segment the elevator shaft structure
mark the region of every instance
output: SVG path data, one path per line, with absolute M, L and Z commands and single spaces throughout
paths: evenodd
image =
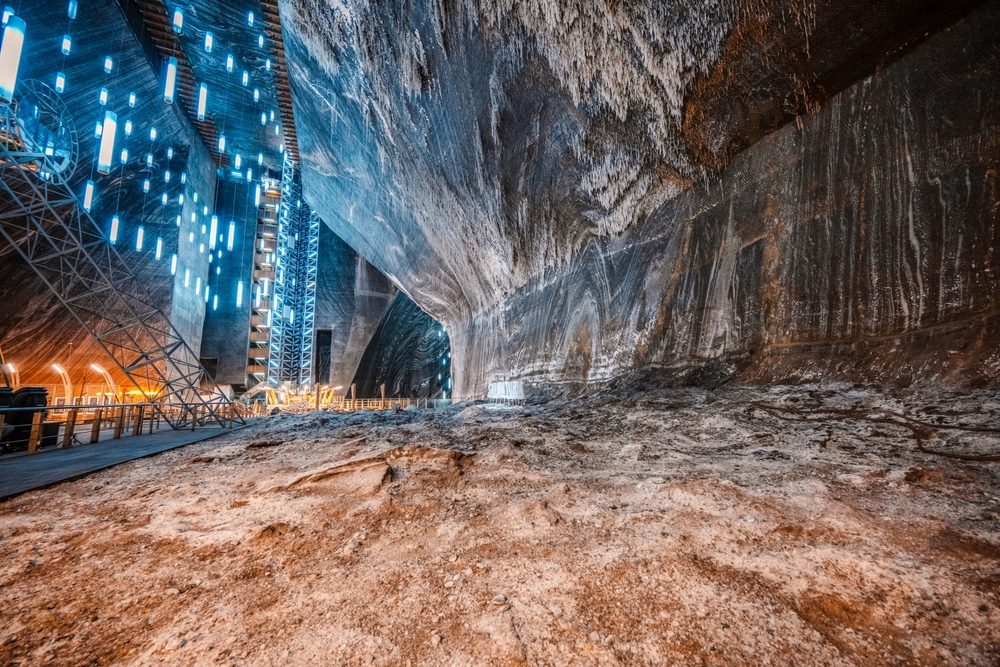
M 124 375 L 158 407 L 166 421 L 174 428 L 208 424 L 228 425 L 234 417 L 229 400 L 211 380 L 193 352 L 90 215 L 80 208 L 70 182 L 77 152 L 76 133 L 67 110 L 55 93 L 42 84 L 20 86 L 34 95 L 28 103 L 21 96 L 20 105 L 31 108 L 30 120 L 18 116 L 17 105 L 0 105 L 0 238 L 38 275 L 69 312 L 100 345 Z
M 287 155 L 283 166 L 281 196 L 279 209 L 277 255 L 271 330 L 271 343 L 268 370 L 268 384 L 275 387 L 287 383 L 299 388 L 310 384 L 312 375 L 316 289 L 320 219 L 302 199 L 300 176 Z

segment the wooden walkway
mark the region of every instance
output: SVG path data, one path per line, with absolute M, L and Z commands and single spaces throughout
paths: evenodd
M 204 427 L 195 431 L 187 430 L 162 430 L 152 434 L 126 437 L 63 449 L 57 448 L 43 450 L 35 454 L 17 454 L 0 457 L 0 501 L 19 494 L 77 478 L 122 463 L 209 439 L 232 432 L 236 428 Z

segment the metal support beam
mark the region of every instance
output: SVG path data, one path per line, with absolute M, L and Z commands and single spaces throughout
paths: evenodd
M 107 239 L 95 221 L 79 207 L 68 179 L 72 169 L 61 169 L 55 157 L 35 147 L 18 122 L 15 107 L 0 105 L 3 139 L 0 143 L 0 237 L 28 264 L 77 321 L 96 340 L 130 382 L 164 408 L 162 417 L 175 428 L 194 423 L 225 423 L 229 400 L 210 378 L 196 356 L 154 301 L 152 296 Z M 72 121 L 57 99 L 50 100 L 61 128 Z M 44 101 L 50 90 L 42 84 L 20 86 Z

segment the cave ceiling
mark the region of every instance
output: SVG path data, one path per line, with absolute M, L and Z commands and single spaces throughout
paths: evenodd
M 885 65 L 978 3 L 887 0 L 715 0 L 701 3 L 544 0 L 369 2 L 358 0 L 281 0 L 280 6 L 302 161 L 305 197 L 335 231 L 435 317 L 449 324 L 498 305 L 530 280 L 557 270 L 595 238 L 617 236 L 690 187 L 712 188 L 713 178 L 734 156 L 774 130 L 820 107 L 830 96 Z

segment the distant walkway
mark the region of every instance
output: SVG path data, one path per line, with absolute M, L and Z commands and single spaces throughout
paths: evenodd
M 94 444 L 80 445 L 65 449 L 61 448 L 46 449 L 34 454 L 19 454 L 0 457 L 0 500 L 60 482 L 71 480 L 112 466 L 223 435 L 238 429 L 206 426 L 195 431 L 187 430 L 162 430 L 152 434 L 109 439 Z

